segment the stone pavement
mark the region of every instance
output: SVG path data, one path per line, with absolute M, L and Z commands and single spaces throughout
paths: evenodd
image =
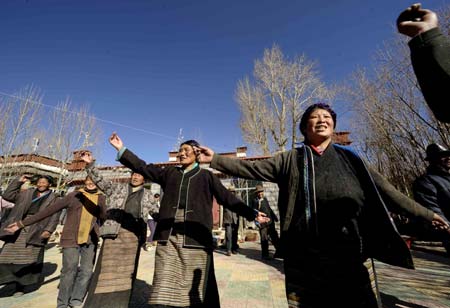
M 241 244 L 240 254 L 227 257 L 222 250 L 218 250 L 214 253 L 216 274 L 221 300 L 221 308 L 254 308 L 287 307 L 284 291 L 284 277 L 282 269 L 282 261 L 277 259 L 266 261 L 260 260 L 260 245 L 256 242 L 246 242 Z M 383 302 L 385 308 L 433 308 L 450 307 L 450 260 L 433 252 L 413 250 L 417 271 L 400 269 L 376 262 L 376 266 Z M 55 307 L 61 262 L 61 254 L 58 248 L 52 244 L 46 252 L 44 273 L 45 277 L 43 285 L 39 289 L 16 298 L 7 295 L 12 291 L 7 287 L 0 287 L 0 308 L 40 308 Z M 146 300 L 152 283 L 154 252 L 154 247 L 148 252 L 142 251 L 137 279 L 133 296 L 130 307 L 136 308 L 147 307 Z

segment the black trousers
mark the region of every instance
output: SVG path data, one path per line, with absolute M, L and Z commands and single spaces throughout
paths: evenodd
M 279 248 L 279 237 L 277 232 L 275 228 L 275 225 L 276 224 L 272 223 L 267 227 L 259 229 L 260 233 L 261 249 L 263 258 L 264 257 L 268 257 L 269 255 L 269 238 L 277 251 Z

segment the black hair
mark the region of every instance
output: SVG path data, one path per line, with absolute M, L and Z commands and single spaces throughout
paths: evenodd
M 303 114 L 299 125 L 299 128 L 301 132 L 305 137 L 306 135 L 306 128 L 308 119 L 311 113 L 317 109 L 321 109 L 325 110 L 329 112 L 333 120 L 335 129 L 337 121 L 337 116 L 333 109 L 327 104 L 323 103 L 317 103 L 308 107 Z
M 186 144 L 191 146 L 194 147 L 200 147 L 199 141 L 198 143 L 196 140 L 188 140 L 180 144 L 180 148 L 181 146 Z
M 34 175 L 30 178 L 30 182 L 33 184 L 35 184 L 37 183 L 39 179 L 44 178 L 48 181 L 50 187 L 51 185 L 52 187 L 54 181 L 53 177 L 52 177 L 48 175 Z

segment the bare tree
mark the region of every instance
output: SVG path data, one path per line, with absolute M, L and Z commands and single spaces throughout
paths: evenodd
M 394 40 L 387 43 L 376 55 L 376 62 L 375 69 L 370 74 L 364 70 L 360 70 L 355 73 L 353 80 L 353 86 L 350 92 L 350 100 L 353 104 L 355 115 L 353 124 L 361 151 L 366 155 L 367 159 L 389 178 L 394 185 L 405 193 L 410 194 L 410 185 L 415 178 L 422 173 L 425 167 L 424 156 L 425 150 L 428 144 L 435 142 L 450 146 L 450 125 L 439 122 L 429 110 L 425 103 L 415 76 L 411 67 L 409 51 L 405 39 L 399 36 Z M 440 19 L 448 27 L 450 14 L 446 14 L 446 19 Z M 449 28 L 443 28 L 447 33 Z M 445 12 L 450 12 L 449 8 Z
M 317 70 L 317 64 L 307 59 L 305 55 L 298 56 L 291 60 L 284 56 L 280 48 L 276 44 L 270 49 L 266 49 L 262 58 L 255 61 L 253 82 L 248 78 L 239 81 L 236 92 L 236 99 L 241 112 L 241 129 L 244 140 L 251 144 L 257 152 L 265 155 L 278 151 L 283 151 L 290 145 L 292 149 L 299 140 L 297 134 L 299 121 L 303 110 L 303 106 L 307 105 L 318 100 L 329 101 L 332 96 L 331 92 L 320 79 Z
M 269 115 L 263 94 L 260 88 L 255 87 L 251 85 L 249 79 L 245 78 L 244 80 L 239 81 L 236 96 L 236 100 L 238 101 L 241 114 L 241 118 L 240 125 L 244 140 L 257 148 L 263 155 L 270 155 L 268 130 L 269 130 L 267 119 Z
M 91 115 L 87 106 L 73 106 L 71 100 L 68 98 L 57 105 L 49 116 L 49 126 L 42 142 L 42 146 L 40 152 L 48 156 L 61 162 L 61 173 L 58 177 L 57 188 L 59 188 L 65 175 L 64 172 L 68 163 L 70 163 L 73 157 L 73 151 L 81 149 L 92 149 L 97 143 L 100 138 L 101 131 L 96 122 L 96 119 Z
M 2 120 L 0 124 L 0 148 L 3 158 L 3 162 L 9 161 L 10 163 L 14 163 L 10 157 L 15 157 L 19 154 L 29 153 L 32 149 L 33 135 L 40 123 L 41 118 L 42 96 L 39 89 L 33 86 L 26 86 L 13 95 L 6 97 L 2 97 L 0 101 L 0 111 L 2 115 Z M 0 173 L 0 183 L 2 180 L 6 165 L 2 162 Z

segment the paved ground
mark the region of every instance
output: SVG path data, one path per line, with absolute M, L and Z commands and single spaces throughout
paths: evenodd
M 282 265 L 282 260 L 261 261 L 260 256 L 259 244 L 254 242 L 241 243 L 241 254 L 228 257 L 219 250 L 215 254 L 216 275 L 220 292 L 222 308 L 253 308 L 288 307 L 285 298 Z M 424 247 L 413 251 L 417 271 L 405 270 L 378 263 L 376 264 L 383 301 L 385 308 L 403 307 L 416 308 L 433 308 L 450 307 L 450 259 L 439 255 L 442 251 L 429 251 Z M 45 259 L 44 283 L 39 289 L 17 298 L 10 297 L 11 290 L 7 287 L 0 287 L 0 308 L 44 308 L 56 306 L 57 288 L 61 263 L 61 255 L 59 249 L 55 246 L 50 245 L 46 252 Z M 135 290 L 130 307 L 136 308 L 147 307 L 146 300 L 152 283 L 154 248 L 148 252 L 142 252 Z

